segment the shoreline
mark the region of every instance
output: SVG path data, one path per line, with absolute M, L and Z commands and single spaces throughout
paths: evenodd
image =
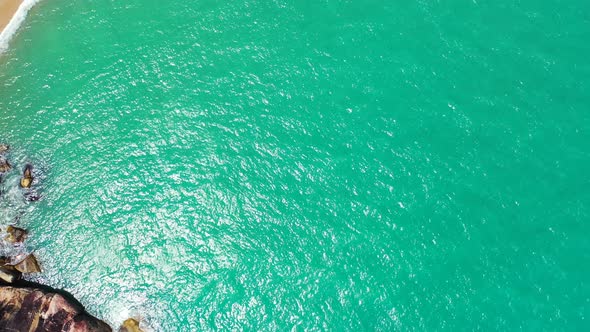
M 9 23 L 15 16 L 19 8 L 22 4 L 24 0 L 0 0 L 0 35 Z
M 39 0 L 0 0 L 0 54 L 8 48 L 8 44 L 26 18 L 28 12 Z
M 15 258 L 0 256 L 0 330 L 21 331 L 27 331 L 38 330 L 51 331 L 56 329 L 73 332 L 113 332 L 112 328 L 105 322 L 89 314 L 81 303 L 69 292 L 38 283 L 28 281 L 22 278 L 24 274 L 41 272 L 41 268 L 32 253 L 15 266 L 8 263 Z M 28 12 L 38 0 L 0 0 L 0 53 L 6 50 L 11 39 L 24 21 Z M 28 235 L 28 231 L 9 224 L 6 228 L 7 236 L 0 239 L 6 245 L 22 245 Z M 0 144 L 0 183 L 5 174 L 13 169 L 5 155 L 9 149 L 8 145 Z M 124 322 L 119 331 L 134 332 L 141 332 L 138 321 L 130 318 Z M 20 184 L 22 188 L 29 191 L 33 180 L 32 173 L 32 168 L 27 165 L 22 177 L 29 182 L 21 180 Z M 24 200 L 36 201 L 29 196 L 25 193 Z M 1 225 L 0 233 L 4 235 L 5 225 Z

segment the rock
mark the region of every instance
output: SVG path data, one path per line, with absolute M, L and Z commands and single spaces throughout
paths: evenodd
M 7 152 L 9 149 L 9 145 L 4 144 L 0 144 L 0 154 Z
M 0 279 L 7 283 L 12 283 L 21 278 L 21 273 L 15 270 L 10 267 L 0 267 Z
M 32 172 L 32 168 L 33 169 L 31 164 L 27 164 L 24 169 L 23 172 L 23 176 L 21 179 L 20 183 L 21 187 L 26 188 L 30 188 L 31 185 L 33 180 Z
M 16 271 L 14 267 L 7 264 L 10 262 L 9 258 L 8 258 L 4 256 L 0 256 L 0 280 L 1 280 L 7 283 L 12 283 L 21 278 L 22 274 L 18 271 Z
M 132 318 L 128 318 L 130 319 L 125 320 L 119 330 L 119 332 L 142 332 L 144 331 L 139 328 L 139 322 Z
M 22 273 L 36 273 L 41 272 L 41 269 L 34 255 L 33 254 L 29 254 L 26 258 L 17 264 L 13 265 L 14 268 L 18 271 Z
M 12 167 L 9 162 L 5 159 L 1 157 L 0 158 L 0 173 L 4 173 L 9 171 L 13 168 Z
M 79 303 L 60 294 L 51 291 L 28 287 L 19 288 L 8 286 L 0 286 L 0 331 L 40 331 L 50 332 L 54 331 L 71 332 L 112 332 L 111 328 L 104 322 L 89 315 Z
M 32 179 L 30 178 L 22 178 L 20 182 L 21 187 L 24 188 L 30 188 L 32 181 Z
M 7 228 L 7 232 L 8 234 L 5 238 L 6 241 L 13 243 L 20 243 L 24 241 L 27 237 L 28 233 L 25 229 L 20 228 L 9 225 Z

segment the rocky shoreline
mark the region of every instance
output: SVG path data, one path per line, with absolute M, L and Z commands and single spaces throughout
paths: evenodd
M 42 269 L 33 253 L 12 257 L 0 256 L 0 331 L 24 331 L 39 332 L 44 331 L 51 332 L 55 331 L 74 332 L 103 332 L 112 331 L 111 327 L 103 321 L 87 313 L 83 306 L 68 292 L 52 288 L 48 286 L 28 281 L 22 279 L 23 275 L 34 273 L 40 273 Z M 25 164 L 19 185 L 23 191 L 23 198 L 30 202 L 37 201 L 40 197 L 33 186 L 37 185 L 32 164 Z M 27 230 L 20 228 L 15 225 L 9 225 L 4 229 L 7 235 L 1 240 L 10 245 L 21 245 L 29 235 Z M 10 149 L 8 145 L 0 144 L 0 184 L 4 175 L 13 169 L 6 156 Z M 138 321 L 131 318 L 126 320 L 120 328 L 119 332 L 141 332 Z
M 52 331 L 85 332 L 109 332 L 113 330 L 106 323 L 88 314 L 80 303 L 75 300 L 72 296 L 62 291 L 51 289 L 44 285 L 29 283 L 17 283 L 9 285 L 0 285 L 0 330 L 7 331 Z

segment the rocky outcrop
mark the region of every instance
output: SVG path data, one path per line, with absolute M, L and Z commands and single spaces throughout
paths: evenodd
M 33 254 L 29 254 L 21 261 L 15 265 L 12 266 L 14 269 L 24 274 L 33 273 L 38 273 L 42 271 L 34 255 Z
M 7 283 L 12 283 L 17 280 L 21 279 L 22 275 L 25 274 L 37 273 L 42 272 L 42 270 L 37 260 L 33 254 L 28 254 L 25 258 L 21 258 L 19 262 L 15 264 L 8 264 L 12 260 L 4 256 L 0 257 L 0 280 L 1 280 Z
M 13 283 L 21 278 L 21 273 L 13 269 L 8 268 L 0 266 L 0 280 L 1 280 L 7 283 Z
M 0 331 L 18 332 L 22 331 L 33 332 L 108 332 L 113 331 L 106 323 L 86 313 L 82 305 L 67 292 L 24 280 L 22 276 L 43 271 L 34 254 L 25 252 L 11 257 L 0 256 Z M 17 227 L 19 216 L 13 220 L 13 225 L 6 226 L 6 236 L 0 237 L 1 245 L 16 248 L 25 248 L 23 243 L 28 236 L 28 230 Z M 42 197 L 35 191 L 33 168 L 32 164 L 26 164 L 19 183 L 22 189 L 24 199 L 29 202 L 38 200 Z M 0 144 L 0 181 L 3 174 L 11 171 L 12 166 L 5 157 L 5 153 L 9 150 L 9 145 Z M 120 328 L 121 332 L 142 332 L 137 320 L 131 318 L 126 320 Z
M 0 286 L 0 331 L 59 332 L 111 332 L 111 328 L 105 323 L 89 315 L 79 303 L 60 294 L 39 288 L 24 287 Z

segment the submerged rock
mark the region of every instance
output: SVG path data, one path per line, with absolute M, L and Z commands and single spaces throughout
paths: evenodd
M 12 167 L 8 161 L 2 157 L 0 157 L 0 173 L 4 173 L 9 171 L 13 168 Z
M 22 273 L 37 273 L 42 271 L 34 255 L 33 254 L 29 254 L 26 258 L 17 264 L 13 265 L 14 268 L 18 271 Z
M 7 152 L 9 149 L 9 145 L 4 144 L 0 144 L 0 154 Z
M 23 172 L 23 176 L 21 179 L 20 183 L 21 187 L 26 188 L 30 188 L 31 185 L 33 180 L 32 171 L 33 168 L 31 164 L 27 164 L 24 169 Z
M 0 286 L 0 331 L 43 331 L 50 332 L 54 331 L 71 332 L 112 332 L 111 328 L 104 322 L 86 313 L 83 307 L 74 300 L 68 299 L 62 295 L 51 291 L 28 287 L 18 288 L 7 286 Z
M 139 328 L 139 322 L 132 318 L 128 318 L 130 319 L 125 320 L 119 330 L 119 332 L 142 332 L 144 331 Z
M 29 232 L 24 229 L 17 227 L 16 227 L 9 225 L 6 230 L 8 234 L 5 238 L 5 240 L 11 243 L 20 243 L 24 241 L 27 237 Z
M 40 195 L 35 191 L 29 191 L 31 192 L 26 192 L 24 195 L 24 197 L 26 201 L 31 202 L 37 201 L 41 199 L 41 195 Z

